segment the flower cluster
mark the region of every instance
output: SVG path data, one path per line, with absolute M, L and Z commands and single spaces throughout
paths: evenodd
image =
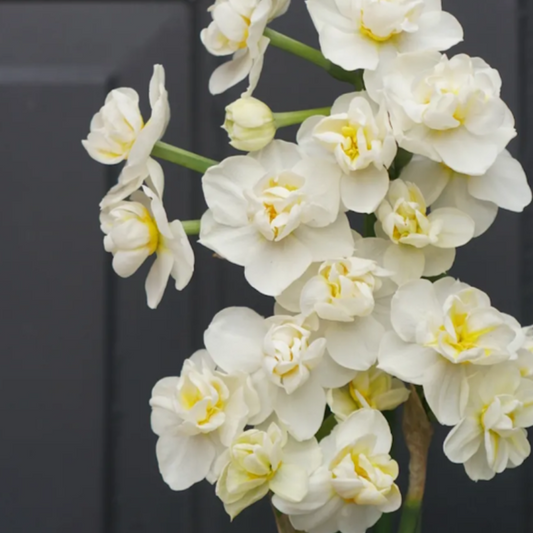
M 249 86 L 243 97 L 227 107 L 225 127 L 233 147 L 250 153 L 206 163 L 201 183 L 208 208 L 199 225 L 199 242 L 222 258 L 243 267 L 249 286 L 276 300 L 273 315 L 265 318 L 249 308 L 229 307 L 219 312 L 205 330 L 204 348 L 185 361 L 179 376 L 161 379 L 151 393 L 152 428 L 158 437 L 156 452 L 162 477 L 173 490 L 183 490 L 204 479 L 216 485 L 216 493 L 232 518 L 267 494 L 296 530 L 312 533 L 362 533 L 401 506 L 402 497 L 395 482 L 400 468 L 391 456 L 392 432 L 382 411 L 392 411 L 405 402 L 416 402 L 441 424 L 452 427 L 443 449 L 451 462 L 462 464 L 471 480 L 487 480 L 522 463 L 530 452 L 526 429 L 533 425 L 533 332 L 493 307 L 487 294 L 448 275 L 458 249 L 489 229 L 499 208 L 521 212 L 533 199 L 524 170 L 505 148 L 516 133 L 512 114 L 501 98 L 499 73 L 480 58 L 442 54 L 463 39 L 460 23 L 434 0 L 307 0 L 308 9 L 319 36 L 323 62 L 334 67 L 337 78 L 355 82 L 356 90 L 342 94 L 322 113 L 273 114 L 267 105 L 250 96 L 258 82 L 267 45 L 281 43 L 266 25 L 288 9 L 288 0 L 217 0 L 210 10 L 213 20 L 200 36 L 210 54 L 233 57 L 214 71 L 209 84 L 213 95 L 249 78 Z M 152 116 L 145 124 L 139 110 L 137 93 L 131 89 L 114 89 L 91 124 L 91 132 L 83 144 L 92 157 L 105 165 L 126 161 L 118 181 L 101 202 L 101 220 L 105 249 L 113 254 L 113 268 L 121 277 L 131 276 L 150 255 L 157 254 L 145 283 L 149 307 L 156 308 L 171 275 L 181 291 L 191 279 L 195 259 L 183 224 L 177 220 L 169 223 L 163 206 L 164 178 L 161 166 L 150 156 L 165 132 L 170 115 L 163 68 L 156 65 L 149 92 Z M 275 140 L 277 127 L 301 123 L 295 142 Z M 184 166 L 198 170 L 199 156 L 174 148 Z M 351 228 L 349 212 L 365 215 L 364 237 Z

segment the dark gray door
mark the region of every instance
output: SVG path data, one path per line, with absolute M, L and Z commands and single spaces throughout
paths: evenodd
M 178 373 L 183 359 L 201 346 L 202 333 L 216 311 L 228 305 L 250 305 L 267 314 L 272 304 L 245 284 L 241 269 L 212 258 L 211 253 L 196 246 L 197 264 L 194 281 L 183 293 L 169 291 L 156 313 L 146 308 L 142 272 L 127 281 L 113 276 L 101 244 L 97 205 L 116 173 L 91 161 L 80 147 L 91 117 L 110 88 L 123 85 L 136 87 L 143 98 L 154 62 L 166 66 L 173 118 L 165 140 L 218 159 L 229 153 L 220 125 L 225 105 L 239 94 L 240 88 L 213 99 L 207 93 L 207 79 L 216 62 L 204 52 L 197 35 L 208 20 L 208 0 L 184 1 L 104 2 L 70 0 L 66 2 L 0 2 L 0 174 L 3 188 L 0 323 L 0 532 L 5 533 L 162 533 L 273 532 L 268 505 L 255 506 L 231 524 L 206 483 L 184 493 L 172 493 L 160 479 L 154 454 L 155 438 L 150 432 L 148 398 L 158 378 Z M 445 432 L 438 431 L 432 450 L 424 525 L 425 533 L 528 532 L 533 530 L 533 458 L 520 470 L 506 472 L 490 483 L 473 484 L 461 470 L 444 459 L 441 448 Z M 525 0 L 444 0 L 444 7 L 455 14 L 466 28 L 466 43 L 460 47 L 471 55 L 481 55 L 502 73 L 505 98 L 515 113 L 521 136 L 512 149 L 532 173 L 533 112 L 529 102 L 533 94 L 532 4 Z M 490 231 L 460 252 L 453 274 L 489 292 L 496 306 L 529 322 L 533 322 L 533 211 L 522 216 L 502 213 Z M 271 49 L 257 95 L 278 111 L 327 105 L 343 88 L 311 66 Z M 183 219 L 200 217 L 203 206 L 198 176 L 168 165 L 166 203 L 171 215 Z M 313 45 L 317 42 L 302 0 L 294 0 L 289 14 L 276 22 L 275 28 Z

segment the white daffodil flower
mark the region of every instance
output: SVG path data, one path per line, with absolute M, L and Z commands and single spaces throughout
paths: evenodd
M 347 70 L 366 69 L 375 70 L 381 62 L 398 53 L 426 50 L 446 50 L 463 40 L 463 30 L 456 18 L 441 9 L 441 0 L 306 0 L 307 6 L 319 35 L 321 50 L 327 59 Z
M 185 361 L 179 377 L 168 377 L 161 380 L 155 385 L 150 402 L 152 409 L 151 421 L 152 429 L 158 436 L 156 452 L 160 470 L 164 480 L 173 490 L 184 490 L 205 478 L 212 482 L 216 479 L 214 463 L 217 458 L 233 441 L 259 409 L 259 399 L 248 376 L 241 373 L 230 376 L 215 369 L 215 365 L 206 350 L 201 350 Z
M 528 441 L 526 428 L 533 426 L 533 381 L 521 378 L 519 370 L 514 365 L 503 364 L 478 373 L 471 378 L 469 399 L 465 409 L 464 417 L 448 436 L 444 444 L 444 453 L 453 463 L 464 464 L 467 475 L 474 481 L 489 480 L 506 469 L 520 466 L 530 454 L 531 447 Z
M 433 209 L 444 207 L 455 207 L 470 216 L 475 221 L 475 230 L 474 237 L 481 235 L 488 229 L 496 218 L 498 207 L 516 212 L 522 212 L 525 207 L 531 203 L 532 195 L 523 166 L 505 149 L 483 176 L 470 176 L 458 173 L 440 163 L 435 162 L 422 156 L 414 156 L 412 160 L 403 170 L 401 176 L 403 180 L 416 184 L 420 189 L 424 197 Z
M 309 155 L 320 154 L 337 163 L 343 172 L 341 179 L 341 199 L 346 208 L 359 213 L 373 213 L 386 194 L 389 186 L 388 169 L 392 163 L 397 151 L 397 145 L 384 106 L 379 106 L 370 100 L 365 92 L 357 92 L 343 95 L 336 100 L 331 109 L 331 115 L 327 117 L 317 116 L 311 117 L 303 123 L 298 133 L 298 143 Z
M 144 167 L 156 142 L 160 140 L 166 131 L 170 117 L 170 110 L 167 92 L 165 88 L 165 72 L 162 65 L 155 65 L 149 88 L 149 98 L 152 111 L 151 117 L 145 124 L 139 109 L 139 97 L 136 91 L 130 88 L 121 88 L 111 91 L 107 97 L 104 105 L 91 121 L 89 137 L 81 142 L 91 157 L 102 164 L 114 164 L 127 160 L 129 166 L 139 166 Z
M 296 145 L 277 140 L 269 144 L 265 149 L 246 156 L 230 157 L 207 171 L 202 180 L 203 190 L 209 209 L 202 218 L 200 242 L 226 259 L 245 268 L 245 276 L 250 285 L 265 295 L 276 296 L 303 274 L 313 261 L 323 261 L 335 256 L 342 257 L 351 255 L 354 245 L 347 217 L 340 210 L 339 180 L 341 172 L 335 165 L 319 158 L 307 158 Z
M 379 368 L 404 381 L 423 386 L 426 399 L 437 419 L 444 425 L 456 425 L 464 415 L 469 390 L 468 375 L 481 367 L 493 365 L 515 359 L 523 338 L 518 323 L 511 317 L 492 308 L 487 295 L 481 291 L 451 278 L 444 278 L 433 284 L 426 280 L 419 280 L 408 283 L 399 288 L 392 300 L 391 319 L 394 331 L 386 333 L 381 342 L 379 353 Z
M 226 117 L 223 127 L 227 132 L 230 139 L 230 145 L 237 149 L 249 152 L 263 149 L 266 146 L 274 139 L 276 132 L 276 127 L 273 114 L 270 108 L 264 102 L 252 97 L 242 97 L 237 100 L 226 107 Z
M 221 471 L 216 487 L 216 494 L 222 500 L 226 511 L 232 519 L 243 510 L 267 495 L 269 491 L 279 496 L 295 502 L 301 501 L 307 493 L 309 476 L 320 465 L 322 458 L 321 450 L 315 438 L 302 442 L 295 441 L 273 421 L 266 431 L 251 429 L 239 435 L 217 461 L 216 469 Z
M 161 200 L 149 187 L 143 186 L 142 191 L 138 191 L 131 196 L 131 201 L 121 201 L 102 211 L 100 216 L 101 228 L 105 234 L 104 243 L 105 250 L 113 254 L 113 268 L 118 275 L 124 278 L 133 275 L 149 256 L 156 253 L 156 258 L 147 277 L 145 286 L 149 308 L 155 309 L 161 300 L 170 276 L 174 277 L 176 289 L 181 290 L 190 282 L 194 268 L 194 254 L 182 224 L 178 219 L 169 223 Z
M 308 315 L 315 313 L 321 320 L 321 329 L 327 341 L 327 350 L 335 362 L 351 372 L 345 370 L 346 382 L 354 376 L 356 371 L 367 371 L 376 361 L 381 337 L 390 325 L 388 316 L 390 312 L 390 300 L 397 287 L 388 277 L 392 274 L 380 266 L 387 243 L 384 239 L 363 239 L 355 233 L 356 256 L 312 264 L 303 276 L 285 290 L 276 300 L 280 306 L 290 312 Z
M 204 342 L 217 365 L 228 373 L 240 371 L 250 374 L 261 398 L 262 411 L 252 423 L 260 423 L 274 411 L 293 437 L 300 441 L 308 439 L 315 435 L 322 423 L 326 406 L 326 388 L 345 385 L 353 376 L 338 366 L 325 352 L 326 340 L 318 334 L 318 318 L 312 317 L 279 315 L 265 319 L 251 309 L 235 307 L 225 309 L 216 315 L 204 335 Z
M 275 18 L 285 13 L 291 0 L 217 0 L 210 9 L 213 20 L 210 25 L 201 32 L 200 37 L 208 52 L 216 56 L 222 56 L 233 55 L 232 59 L 218 67 L 213 73 L 209 82 L 209 89 L 212 95 L 222 93 L 249 76 L 249 84 L 246 94 L 250 95 L 256 87 L 261 73 L 265 51 L 270 41 L 263 34 L 267 24 Z
M 344 420 L 355 411 L 365 408 L 375 409 L 381 411 L 394 410 L 408 399 L 410 392 L 402 382 L 374 366 L 365 372 L 358 372 L 348 385 L 343 387 L 329 390 L 327 394 L 327 403 L 338 421 Z
M 436 276 L 446 271 L 452 266 L 455 259 L 455 248 L 464 245 L 474 237 L 475 224 L 471 217 L 456 208 L 444 207 L 427 212 L 427 203 L 419 188 L 414 184 L 398 179 L 392 182 L 386 199 L 382 203 L 376 213 L 378 220 L 375 233 L 389 238 L 392 242 L 384 256 L 384 267 L 394 273 L 392 279 L 400 285 L 423 276 Z
M 398 475 L 398 465 L 389 455 L 392 442 L 392 436 L 387 422 L 379 411 L 368 409 L 361 409 L 353 414 L 335 428 L 331 434 L 319 443 L 324 457 L 322 465 L 310 476 L 308 494 L 299 502 L 292 502 L 288 499 L 275 494 L 272 500 L 274 507 L 288 516 L 295 530 L 311 533 L 364 533 L 378 521 L 382 514 L 396 511 L 401 506 L 401 493 L 394 482 Z
M 502 83 L 499 73 L 480 58 L 474 58 L 461 54 L 450 58 L 435 51 L 420 53 L 411 53 L 398 56 L 383 75 L 365 74 L 370 96 L 377 101 L 384 101 L 389 113 L 393 129 L 400 147 L 410 152 L 428 157 L 437 162 L 441 162 L 456 172 L 472 176 L 483 176 L 494 164 L 498 156 L 516 134 L 513 115 L 500 96 Z

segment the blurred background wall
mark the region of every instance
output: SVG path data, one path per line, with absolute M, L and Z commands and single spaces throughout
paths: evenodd
M 136 87 L 146 107 L 148 82 L 154 62 L 165 64 L 173 117 L 164 140 L 218 159 L 230 153 L 221 125 L 225 106 L 240 94 L 242 86 L 214 99 L 207 93 L 207 80 L 217 62 L 204 51 L 197 34 L 207 24 L 209 0 L 133 1 L 0 2 L 0 173 L 2 188 L 2 257 L 0 267 L 0 533 L 171 533 L 274 532 L 268 505 L 258 505 L 242 514 L 231 526 L 211 487 L 204 483 L 184 493 L 172 493 L 160 478 L 155 457 L 155 437 L 150 431 L 148 402 L 152 386 L 162 377 L 179 373 L 183 359 L 202 346 L 202 333 L 217 310 L 229 305 L 249 305 L 266 314 L 271 312 L 271 301 L 256 294 L 244 281 L 242 269 L 212 258 L 209 251 L 196 247 L 197 266 L 193 282 L 182 294 L 169 289 L 156 313 L 146 307 L 143 287 L 146 270 L 125 281 L 111 273 L 109 256 L 104 253 L 98 219 L 98 202 L 116 178 L 116 169 L 106 168 L 89 159 L 79 143 L 108 91 L 118 85 Z M 533 531 L 533 458 L 518 470 L 506 472 L 490 483 L 473 484 L 459 467 L 448 462 L 441 451 L 445 431 L 438 431 L 432 448 L 423 532 L 469 533 L 475 531 L 521 533 Z M 526 0 L 443 0 L 444 8 L 457 16 L 465 28 L 466 40 L 459 50 L 484 57 L 504 78 L 504 97 L 516 115 L 520 137 L 511 148 L 533 176 L 533 109 L 530 104 L 533 88 L 533 2 Z M 496 306 L 528 323 L 533 322 L 533 208 L 521 216 L 502 212 L 489 232 L 460 251 L 452 274 L 489 292 Z M 274 49 L 268 51 L 264 72 L 256 94 L 278 112 L 329 105 L 338 94 L 350 90 L 311 65 Z M 167 165 L 166 205 L 170 218 L 199 218 L 204 209 L 199 176 Z M 289 13 L 272 26 L 314 46 L 318 42 L 302 0 L 293 0 Z

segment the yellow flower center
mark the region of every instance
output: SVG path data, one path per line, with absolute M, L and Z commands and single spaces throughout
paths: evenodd
M 344 126 L 341 131 L 344 137 L 343 148 L 344 153 L 351 159 L 354 160 L 359 156 L 359 149 L 357 139 L 357 133 L 356 129 L 352 126 Z
M 248 17 L 242 16 L 240 17 L 245 21 L 246 25 L 246 28 L 243 37 L 242 41 L 239 43 L 238 47 L 239 49 L 243 49 L 247 47 L 247 40 L 249 36 L 249 27 L 251 23 L 251 21 Z
M 143 216 L 140 220 L 144 223 L 148 230 L 149 236 L 149 240 L 146 246 L 148 247 L 149 251 L 149 255 L 151 255 L 158 249 L 160 242 L 160 234 L 157 226 L 154 220 L 151 216 L 149 212 L 145 208 L 145 212 Z
M 469 331 L 467 325 L 467 315 L 452 312 L 452 321 L 457 338 L 456 342 L 451 336 L 448 336 L 447 341 L 453 348 L 460 352 L 476 348 L 480 337 L 494 330 L 494 327 L 489 327 L 475 331 Z M 445 331 L 444 326 L 441 326 L 440 330 Z M 486 348 L 487 356 L 489 350 Z

